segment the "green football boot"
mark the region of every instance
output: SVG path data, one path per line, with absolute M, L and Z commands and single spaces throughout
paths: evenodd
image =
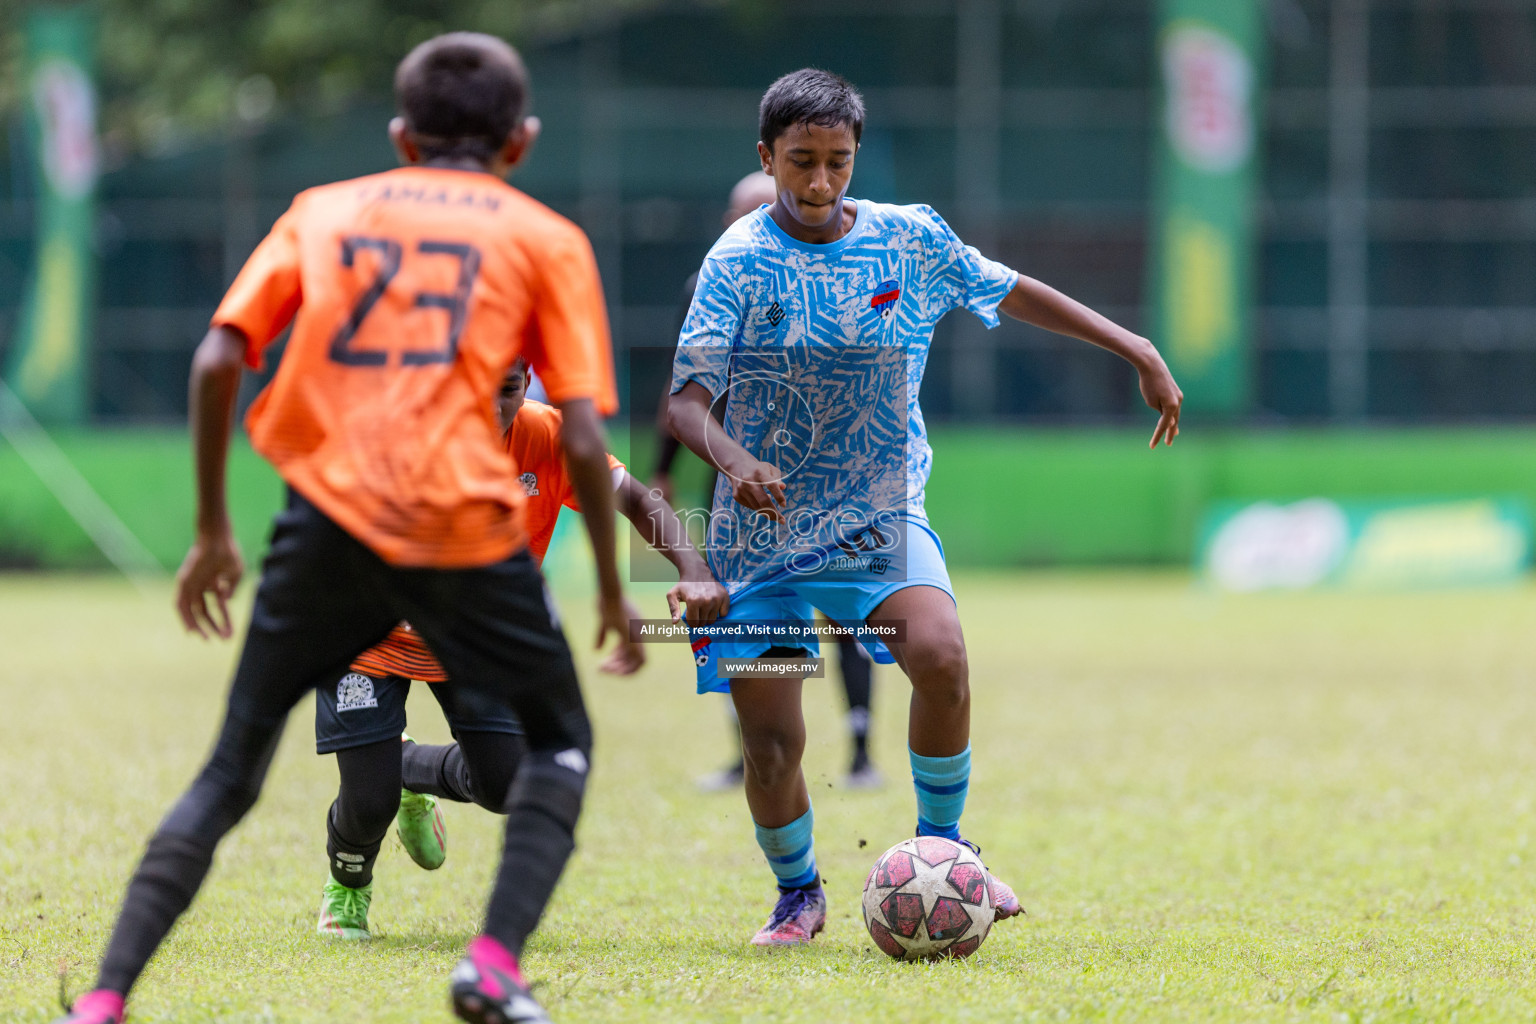
M 396 820 L 398 836 L 407 853 L 416 864 L 425 870 L 435 870 L 444 863 L 446 856 L 446 824 L 437 800 L 434 796 L 403 790 Z
M 321 909 L 316 931 L 320 934 L 346 940 L 371 940 L 367 916 L 371 900 L 372 884 L 357 888 L 348 887 L 333 879 L 328 879 L 323 889 Z

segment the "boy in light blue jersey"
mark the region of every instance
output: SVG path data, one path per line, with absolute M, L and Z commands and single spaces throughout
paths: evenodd
M 773 83 L 761 103 L 759 157 L 775 184 L 777 200 L 734 223 L 706 256 L 675 360 L 669 420 L 679 439 L 719 471 L 708 534 L 710 567 L 731 593 L 730 615 L 693 639 L 700 691 L 729 689 L 739 716 L 746 764 L 745 789 L 758 840 L 779 884 L 779 900 L 754 945 L 807 943 L 825 923 L 825 901 L 814 857 L 811 807 L 800 763 L 805 737 L 800 678 L 753 678 L 728 661 L 814 655 L 813 607 L 843 626 L 866 628 L 863 641 L 877 660 L 899 664 L 913 684 L 908 743 L 917 802 L 917 833 L 959 840 L 970 769 L 970 700 L 965 645 L 940 543 L 924 515 L 923 496 L 932 458 L 917 398 L 933 329 L 945 312 L 963 307 L 994 327 L 999 313 L 1107 348 L 1136 366 L 1144 399 L 1159 415 L 1151 447 L 1177 436 L 1182 395 L 1153 345 L 1051 288 L 965 247 L 931 207 L 895 206 L 846 198 L 864 118 L 862 98 L 846 81 L 828 72 L 805 68 Z M 1021 913 L 1014 891 L 993 877 L 990 888 L 997 919 Z M 716 402 L 726 403 L 723 424 L 709 414 Z

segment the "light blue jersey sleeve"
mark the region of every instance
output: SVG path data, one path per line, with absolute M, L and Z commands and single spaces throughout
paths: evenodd
M 728 387 L 730 359 L 733 347 L 740 334 L 745 311 L 745 302 L 737 280 L 737 268 L 711 254 L 702 264 L 694 294 L 679 337 L 670 392 L 677 393 L 692 379 L 708 390 L 712 398 L 718 398 Z
M 928 222 L 926 226 L 931 233 L 928 249 L 929 261 L 927 269 L 926 291 L 929 301 L 939 303 L 943 309 L 962 308 L 969 310 L 991 328 L 999 325 L 998 307 L 1015 285 L 1019 274 L 1010 267 L 982 256 L 974 247 L 965 245 L 938 213 L 928 206 L 916 206 L 913 210 Z

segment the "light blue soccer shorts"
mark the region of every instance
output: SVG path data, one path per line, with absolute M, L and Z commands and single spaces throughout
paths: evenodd
M 812 623 L 817 609 L 838 625 L 854 627 L 864 623 L 874 609 L 894 592 L 913 586 L 933 586 L 955 599 L 940 540 L 925 521 L 903 517 L 896 525 L 905 525 L 904 536 L 893 548 L 830 559 L 825 567 L 812 574 L 787 574 L 747 587 L 732 598 L 729 613 L 714 624 L 716 630 L 753 623 L 787 622 Z M 771 648 L 799 648 L 816 657 L 820 648 L 815 640 L 724 637 L 691 630 L 698 693 L 729 692 L 729 679 L 717 678 L 717 662 L 722 659 L 748 659 L 761 657 Z M 877 639 L 860 640 L 875 662 L 887 664 L 895 662 L 889 650 Z

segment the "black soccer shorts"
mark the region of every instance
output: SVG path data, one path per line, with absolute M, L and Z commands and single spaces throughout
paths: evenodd
M 406 703 L 413 681 L 398 675 L 377 676 L 351 671 L 331 684 L 317 688 L 315 711 L 316 754 L 328 754 L 393 738 L 398 739 L 407 727 Z M 438 702 L 455 739 L 463 732 L 484 732 L 520 735 L 523 729 L 509 707 L 476 690 L 445 681 L 425 684 Z
M 590 750 L 591 734 L 570 651 L 558 625 L 540 571 L 526 549 L 493 565 L 461 569 L 392 567 L 334 523 L 303 496 L 290 489 L 288 507 L 277 516 L 244 647 L 229 694 L 228 716 L 256 733 L 249 740 L 274 744 L 287 713 L 308 689 L 334 691 L 357 655 L 380 641 L 403 618 L 426 640 L 451 679 L 452 719 L 461 715 L 492 731 L 515 731 L 519 722 L 531 751 Z M 394 725 L 378 738 L 400 732 Z

